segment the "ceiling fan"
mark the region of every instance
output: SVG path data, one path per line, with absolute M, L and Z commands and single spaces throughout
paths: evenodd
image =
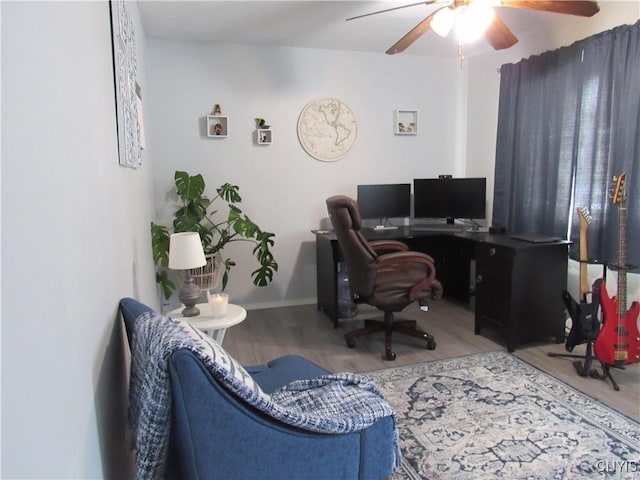
M 440 5 L 385 52 L 390 55 L 402 52 L 430 29 L 442 36 L 446 36 L 455 25 L 461 44 L 483 35 L 486 40 L 496 50 L 506 49 L 518 42 L 517 38 L 497 14 L 493 7 L 505 7 L 535 10 L 589 17 L 600 11 L 597 1 L 547 0 L 428 0 L 420 2 L 396 7 L 348 18 L 347 21 L 418 5 Z

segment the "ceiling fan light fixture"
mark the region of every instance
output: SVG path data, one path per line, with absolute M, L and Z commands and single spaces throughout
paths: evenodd
M 457 13 L 457 9 L 452 9 L 451 7 L 447 7 L 440 10 L 435 14 L 431 22 L 430 26 L 432 30 L 442 37 L 446 37 L 456 22 Z
M 476 1 L 467 6 L 458 16 L 456 23 L 456 31 L 458 38 L 461 43 L 467 43 L 472 42 L 480 38 L 495 18 L 495 13 L 488 3 L 480 1 Z

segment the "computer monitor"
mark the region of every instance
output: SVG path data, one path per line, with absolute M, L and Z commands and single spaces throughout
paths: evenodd
M 360 210 L 361 215 L 363 219 L 378 219 L 380 227 L 384 223 L 384 219 L 390 218 L 409 217 L 411 209 L 411 183 L 404 184 L 379 184 L 357 185 L 357 200 Z
M 448 223 L 453 223 L 455 218 L 476 219 L 486 219 L 486 178 L 431 178 L 427 179 L 414 179 L 414 218 L 446 218 Z

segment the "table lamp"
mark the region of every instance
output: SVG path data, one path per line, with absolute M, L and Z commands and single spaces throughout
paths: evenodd
M 179 293 L 178 297 L 185 307 L 181 314 L 185 317 L 192 317 L 200 314 L 199 309 L 195 306 L 200 296 L 200 289 L 194 282 L 190 269 L 200 267 L 205 265 L 206 261 L 201 241 L 200 236 L 197 232 L 183 232 L 181 233 L 175 233 L 170 236 L 169 257 L 169 268 L 175 270 L 185 270 L 185 281 Z

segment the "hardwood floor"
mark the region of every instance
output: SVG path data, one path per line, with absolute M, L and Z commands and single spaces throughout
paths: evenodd
M 355 348 L 348 349 L 343 338 L 345 332 L 361 327 L 363 318 L 381 318 L 381 312 L 367 306 L 359 306 L 360 314 L 353 319 L 341 320 L 338 328 L 334 329 L 330 320 L 313 305 L 254 310 L 249 311 L 245 321 L 227 330 L 223 345 L 228 352 L 244 365 L 259 364 L 285 354 L 298 354 L 335 373 L 344 371 L 363 372 L 489 351 L 504 350 L 503 346 L 484 336 L 473 334 L 473 313 L 468 307 L 444 300 L 431 302 L 429 312 L 421 312 L 417 306 L 410 306 L 395 318 L 417 319 L 419 326 L 436 337 L 437 348 L 433 351 L 425 350 L 423 341 L 396 334 L 393 346 L 398 358 L 392 362 L 382 360 L 384 347 L 382 334 L 357 339 Z M 610 382 L 578 376 L 572 364 L 573 359 L 547 356 L 549 352 L 566 353 L 563 344 L 538 344 L 516 349 L 515 355 L 538 368 L 640 422 L 640 363 L 627 366 L 624 370 L 613 369 L 612 374 L 621 390 L 615 392 Z M 584 354 L 584 345 L 574 348 L 574 354 Z M 594 366 L 599 367 L 599 363 L 594 361 Z

